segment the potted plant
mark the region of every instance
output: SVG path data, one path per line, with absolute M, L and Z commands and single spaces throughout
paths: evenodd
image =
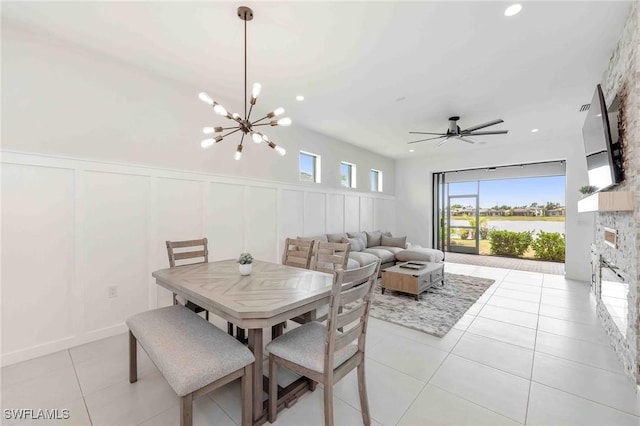
M 596 186 L 590 185 L 585 185 L 587 186 L 582 186 L 579 190 L 579 192 L 583 194 L 583 196 L 586 196 L 592 194 L 597 191 L 598 188 Z
M 241 253 L 237 262 L 239 263 L 239 271 L 241 275 L 246 276 L 250 274 L 252 270 L 252 268 L 253 256 L 249 253 Z

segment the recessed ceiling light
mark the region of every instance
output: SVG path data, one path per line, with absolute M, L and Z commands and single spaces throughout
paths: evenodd
M 522 9 L 522 5 L 520 4 L 514 4 L 510 6 L 505 10 L 504 15 L 509 17 L 518 14 Z
M 539 129 L 537 128 L 535 128 L 530 131 L 533 133 L 539 132 Z
M 304 100 L 304 96 L 300 95 L 297 95 L 296 98 L 297 101 L 302 101 Z
M 416 151 L 414 149 L 410 149 L 409 152 L 412 153 Z

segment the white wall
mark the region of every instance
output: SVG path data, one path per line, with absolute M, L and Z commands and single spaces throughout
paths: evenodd
M 204 89 L 234 112 L 242 108 L 242 93 L 239 87 L 237 99 L 219 99 L 215 92 L 216 77 L 212 75 L 210 86 L 202 87 L 155 74 L 141 67 L 78 46 L 50 35 L 37 34 L 16 24 L 2 22 L 2 149 L 24 152 L 59 155 L 102 161 L 111 161 L 262 179 L 288 183 L 299 183 L 299 150 L 305 150 L 322 157 L 322 184 L 307 183 L 311 187 L 341 188 L 340 161 L 357 164 L 357 191 L 369 192 L 369 170 L 374 169 L 383 171 L 383 193 L 394 194 L 395 164 L 393 160 L 308 129 L 296 123 L 295 109 L 304 108 L 304 104 L 281 105 L 292 112 L 293 125 L 287 128 L 269 127 L 263 129 L 273 140 L 287 149 L 287 155 L 282 158 L 264 144 L 256 145 L 247 139 L 241 162 L 232 160 L 240 137 L 234 134 L 206 151 L 201 148 L 202 126 L 223 126 L 227 120 L 218 116 L 196 96 Z M 253 116 L 266 113 L 278 106 L 270 103 L 266 87 L 265 92 L 257 104 Z
M 572 140 L 557 141 L 531 146 L 518 147 L 517 149 L 491 148 L 471 149 L 468 154 L 422 157 L 396 161 L 396 193 L 397 227 L 400 234 L 409 236 L 411 241 L 430 247 L 432 242 L 432 173 L 442 171 L 558 160 L 566 160 L 566 251 L 565 274 L 567 278 L 586 281 L 590 279 L 589 248 L 593 235 L 593 216 L 589 214 L 577 214 L 577 203 L 579 196 L 578 188 L 587 184 L 586 163 L 581 137 L 578 133 Z
M 23 154 L 4 151 L 2 155 L 2 251 L 0 260 L 2 264 L 2 366 L 125 331 L 123 321 L 134 313 L 171 303 L 170 293 L 155 284 L 150 272 L 168 266 L 164 240 L 208 237 L 211 261 L 236 257 L 241 251 L 249 251 L 261 260 L 279 261 L 282 241 L 288 236 L 385 228 L 395 230 L 395 202 L 392 196 L 239 178 L 51 156 Z M 118 298 L 107 298 L 108 286 L 118 286 Z

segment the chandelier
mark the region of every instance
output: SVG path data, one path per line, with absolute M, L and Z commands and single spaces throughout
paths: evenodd
M 229 119 L 235 123 L 229 127 L 204 127 L 203 132 L 209 136 L 218 133 L 229 132 L 206 139 L 201 142 L 202 148 L 208 148 L 221 141 L 226 137 L 237 132 L 243 132 L 235 153 L 234 160 L 241 160 L 244 138 L 249 135 L 254 143 L 259 144 L 264 143 L 281 155 L 286 155 L 286 150 L 282 147 L 277 145 L 266 135 L 254 129 L 260 126 L 291 126 L 291 119 L 286 117 L 278 119 L 275 118 L 285 113 L 282 107 L 277 108 L 258 120 L 251 121 L 251 114 L 261 90 L 260 83 L 253 83 L 251 97 L 249 102 L 247 102 L 247 21 L 253 20 L 253 11 L 248 7 L 240 6 L 237 11 L 238 17 L 244 21 L 244 117 L 237 113 L 230 114 L 221 104 L 214 101 L 209 95 L 204 92 L 199 93 L 200 100 L 212 106 L 215 113 Z M 250 107 L 247 112 L 247 103 Z

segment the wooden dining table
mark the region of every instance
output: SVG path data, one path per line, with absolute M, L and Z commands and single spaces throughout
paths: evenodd
M 254 260 L 251 274 L 246 276 L 240 275 L 237 262 L 232 259 L 157 270 L 152 274 L 157 284 L 176 294 L 180 295 L 237 326 L 248 330 L 248 345 L 256 359 L 253 370 L 252 382 L 253 386 L 252 401 L 254 425 L 263 424 L 267 419 L 266 406 L 262 391 L 269 380 L 263 376 L 263 330 L 278 326 L 289 319 L 312 312 L 329 301 L 333 278 L 331 274 L 291 267 L 269 262 Z M 309 380 L 302 378 L 279 390 L 278 403 L 279 409 L 290 405 L 309 389 Z

